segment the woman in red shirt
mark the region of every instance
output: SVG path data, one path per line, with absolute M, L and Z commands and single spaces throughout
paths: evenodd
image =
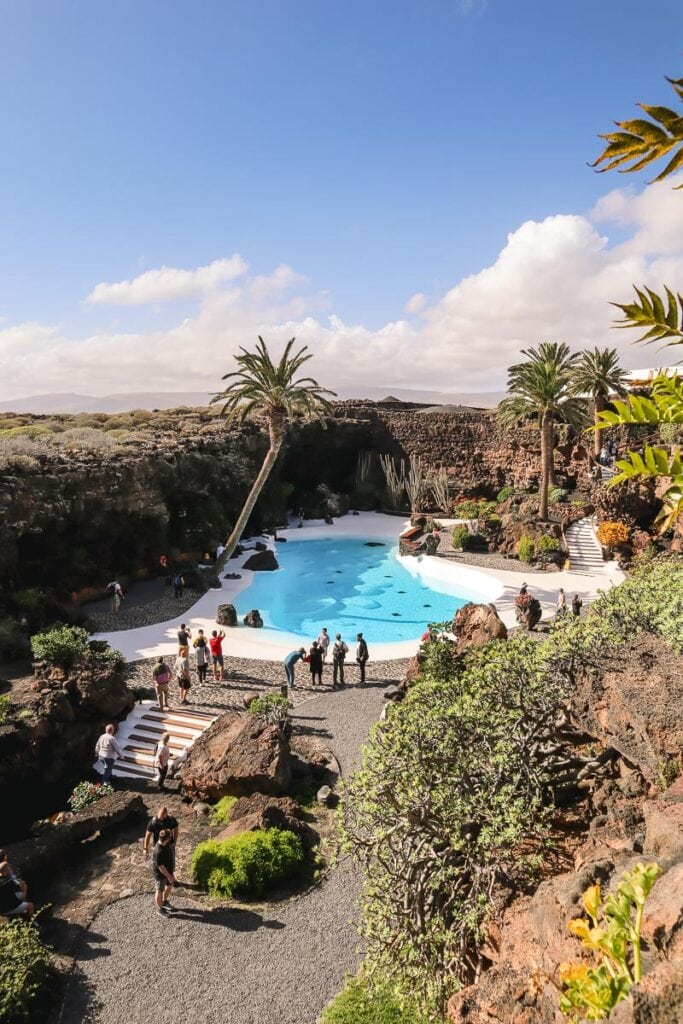
M 225 632 L 213 630 L 209 643 L 212 659 L 214 680 L 217 681 L 224 678 L 224 660 L 222 650 L 222 641 L 225 637 Z

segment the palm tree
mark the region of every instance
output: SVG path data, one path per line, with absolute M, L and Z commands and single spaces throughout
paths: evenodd
M 221 379 L 230 381 L 223 391 L 212 397 L 212 403 L 223 402 L 221 413 L 229 422 L 241 423 L 252 413 L 263 416 L 266 421 L 270 443 L 261 467 L 226 544 L 226 548 L 217 563 L 217 569 L 221 568 L 233 553 L 241 537 L 258 498 L 277 459 L 286 435 L 289 422 L 295 414 L 324 423 L 324 415 L 332 409 L 327 396 L 334 397 L 334 393 L 323 388 L 312 377 L 297 377 L 299 370 L 312 356 L 304 345 L 297 353 L 292 354 L 295 337 L 288 342 L 278 363 L 273 362 L 263 339 L 259 336 L 255 352 L 240 348 L 240 355 L 234 357 L 239 369 L 224 375 Z
M 588 396 L 592 401 L 595 427 L 594 436 L 594 454 L 598 458 L 601 448 L 600 414 L 605 410 L 612 394 L 623 396 L 626 392 L 626 375 L 620 365 L 616 349 L 601 349 L 597 348 L 582 352 L 574 371 L 574 394 Z
M 565 343 L 543 342 L 536 348 L 521 350 L 527 361 L 511 366 L 508 370 L 508 391 L 511 397 L 500 403 L 499 414 L 504 426 L 514 426 L 522 418 L 533 416 L 540 432 L 541 448 L 541 476 L 539 517 L 544 521 L 548 517 L 548 492 L 553 456 L 553 427 L 555 422 L 564 421 L 576 427 L 583 421 L 585 414 L 584 404 L 572 392 L 573 378 L 578 355 L 572 354 Z

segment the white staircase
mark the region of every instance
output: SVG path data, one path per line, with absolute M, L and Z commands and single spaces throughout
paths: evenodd
M 149 780 L 154 778 L 155 772 L 153 765 L 155 748 L 164 733 L 170 733 L 171 761 L 189 747 L 219 716 L 190 708 L 173 708 L 159 712 L 157 703 L 146 701 L 136 705 L 119 727 L 116 736 L 124 756 L 117 760 L 113 772 L 113 776 L 125 779 Z M 102 764 L 98 761 L 94 767 L 98 771 L 102 772 Z
M 569 553 L 570 571 L 575 573 L 604 574 L 607 570 L 607 566 L 602 557 L 602 550 L 595 533 L 595 521 L 592 517 L 582 519 L 570 525 L 567 530 L 566 536 Z

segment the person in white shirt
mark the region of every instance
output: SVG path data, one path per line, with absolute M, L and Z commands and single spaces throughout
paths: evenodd
M 215 556 L 215 560 L 218 561 L 221 557 L 225 550 L 225 546 L 220 542 L 216 549 Z
M 170 733 L 164 733 L 161 740 L 157 745 L 154 758 L 154 765 L 157 775 L 157 781 L 160 792 L 164 790 L 164 784 L 166 776 L 168 772 L 170 755 L 171 752 L 169 744 L 170 738 Z
M 349 650 L 348 646 L 339 633 L 337 633 L 333 649 L 333 689 L 337 688 L 338 682 L 341 688 L 345 686 L 344 669 L 345 657 Z
M 330 639 L 327 628 L 323 627 L 317 641 L 318 645 L 322 648 L 323 656 L 323 663 L 327 662 L 326 661 Z
M 113 769 L 116 759 L 122 757 L 122 751 L 115 737 L 115 725 L 110 723 L 106 727 L 105 731 L 98 739 L 96 745 L 96 754 L 104 763 L 103 781 L 107 783 L 111 782 Z

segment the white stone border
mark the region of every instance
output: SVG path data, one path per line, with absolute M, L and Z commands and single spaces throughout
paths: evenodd
M 253 573 L 240 567 L 241 559 L 231 559 L 225 570 L 241 573 L 241 580 L 222 580 L 222 589 L 207 591 L 186 613 L 164 623 L 96 635 L 95 639 L 103 639 L 122 652 L 129 662 L 162 654 L 169 656 L 176 652 L 176 634 L 182 620 L 189 625 L 194 636 L 200 627 L 208 634 L 216 627 L 215 618 L 218 604 L 233 603 L 251 584 Z M 494 602 L 503 621 L 509 626 L 515 625 L 514 600 L 525 577 L 520 573 L 466 565 L 436 557 L 421 556 L 401 558 L 401 563 L 411 574 L 420 576 L 426 580 L 447 580 L 471 594 L 473 600 Z M 330 537 L 361 537 L 365 539 L 396 542 L 406 523 L 402 518 L 379 513 L 361 513 L 338 518 L 331 527 L 320 521 L 307 521 L 301 529 L 293 526 L 279 532 L 282 536 L 298 540 L 320 539 Z M 610 565 L 601 572 L 589 573 L 556 572 L 528 575 L 529 590 L 541 601 L 544 617 L 554 612 L 558 588 L 564 587 L 569 603 L 574 592 L 579 593 L 585 605 L 595 598 L 601 590 L 621 582 L 625 575 Z M 288 652 L 310 642 L 312 638 L 298 636 L 267 628 L 253 629 L 240 624 L 236 629 L 225 628 L 226 636 L 223 647 L 226 656 L 274 661 L 281 661 Z M 367 636 L 371 657 L 375 661 L 395 660 L 412 656 L 418 648 L 418 639 L 391 643 L 375 643 Z M 249 610 L 245 603 L 240 609 L 240 618 Z M 272 549 L 272 539 L 260 538 Z M 354 638 L 347 638 L 350 647 Z

